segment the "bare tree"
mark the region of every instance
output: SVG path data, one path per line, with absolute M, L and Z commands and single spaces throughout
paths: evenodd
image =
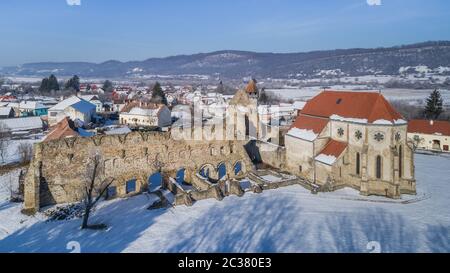
M 425 141 L 425 139 L 420 137 L 419 135 L 415 135 L 412 139 L 412 141 L 411 142 L 413 147 L 412 147 L 415 152 L 418 149 L 419 145 Z
M 32 157 L 32 145 L 29 143 L 22 143 L 20 144 L 19 145 L 17 151 L 20 157 L 20 162 L 23 163 L 29 163 Z
M 114 182 L 114 178 L 107 178 L 105 179 L 101 178 L 102 168 L 101 160 L 101 156 L 97 154 L 91 158 L 91 164 L 88 168 L 85 179 L 84 195 L 83 202 L 84 207 L 84 211 L 81 228 L 84 229 L 101 229 L 105 228 L 105 224 L 93 225 L 89 225 L 88 222 L 91 211 L 102 197 L 107 190 L 110 185 Z

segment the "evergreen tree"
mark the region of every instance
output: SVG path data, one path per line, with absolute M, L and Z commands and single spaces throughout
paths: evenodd
M 264 105 L 268 103 L 269 102 L 269 98 L 265 91 L 264 87 L 259 93 L 258 102 L 260 104 Z
M 438 119 L 439 117 L 443 112 L 443 100 L 439 91 L 438 90 L 434 90 L 430 95 L 427 100 L 427 104 L 426 104 L 424 112 L 426 117 L 430 119 Z
M 157 103 L 161 103 L 166 105 L 168 104 L 167 99 L 164 92 L 163 91 L 159 82 L 156 82 L 153 88 L 152 89 L 152 102 Z
M 44 92 L 48 93 L 52 91 L 59 91 L 60 89 L 60 87 L 57 79 L 53 74 L 49 76 L 51 77 L 45 78 L 41 81 L 41 84 L 39 90 L 40 92 Z
M 66 82 L 65 87 L 65 89 L 69 89 L 77 91 L 80 91 L 80 80 L 78 76 L 76 75 L 74 76 Z
M 106 92 L 112 92 L 114 91 L 114 87 L 111 81 L 107 80 L 106 80 L 103 85 L 102 89 Z
M 48 86 L 49 79 L 47 78 L 43 78 L 41 82 L 41 84 L 39 88 L 39 91 L 42 92 L 49 92 L 48 88 L 49 84 Z
M 52 73 L 48 79 L 48 88 L 51 92 L 51 90 L 58 91 L 60 90 L 60 87 L 57 79 Z

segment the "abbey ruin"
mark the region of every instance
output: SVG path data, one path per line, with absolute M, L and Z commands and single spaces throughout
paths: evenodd
M 77 202 L 82 200 L 86 173 L 94 155 L 101 158 L 101 179 L 113 178 L 110 197 L 123 197 L 147 191 L 166 189 L 173 193 L 175 205 L 183 204 L 190 205 L 195 201 L 207 198 L 222 198 L 230 194 L 242 195 L 244 191 L 240 183 L 241 179 L 251 178 L 254 192 L 298 183 L 314 192 L 336 190 L 349 186 L 364 195 L 379 195 L 391 198 L 400 198 L 402 194 L 416 194 L 416 186 L 413 158 L 414 154 L 406 134 L 407 123 L 397 111 L 378 93 L 370 92 L 360 93 L 325 91 L 308 102 L 290 127 L 286 128 L 261 122 L 258 115 L 257 100 L 252 89 L 238 91 L 223 116 L 216 118 L 217 123 L 184 129 L 173 128 L 168 132 L 134 132 L 127 134 L 111 136 L 77 137 L 64 138 L 36 144 L 33 158 L 25 179 L 24 192 L 24 213 L 34 213 L 44 206 L 61 203 Z M 264 173 L 270 177 L 274 169 L 278 174 L 278 182 L 264 181 L 258 174 Z M 183 133 L 194 133 L 187 137 Z

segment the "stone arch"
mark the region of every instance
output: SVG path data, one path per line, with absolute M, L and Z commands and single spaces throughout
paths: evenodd
M 184 183 L 185 181 L 185 177 L 186 169 L 184 168 L 179 168 L 177 171 L 175 179 L 180 185 Z
M 159 189 L 163 184 L 163 177 L 161 173 L 160 172 L 156 172 L 149 176 L 148 181 L 148 186 L 149 192 L 153 192 Z
M 209 163 L 207 163 L 203 165 L 199 168 L 199 173 L 202 177 L 207 178 L 215 178 L 216 176 L 216 171 L 215 167 L 211 164 Z
M 217 167 L 218 180 L 219 180 L 226 176 L 228 172 L 226 163 L 224 162 L 222 162 L 218 164 Z
M 238 161 L 237 160 L 233 166 L 233 173 L 235 176 L 245 173 L 245 163 L 244 165 L 243 161 L 239 160 Z

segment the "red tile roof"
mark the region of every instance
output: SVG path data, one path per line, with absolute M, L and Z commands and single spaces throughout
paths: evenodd
M 328 119 L 315 117 L 307 116 L 300 114 L 296 119 L 291 128 L 295 128 L 302 129 L 311 130 L 316 134 L 320 134 L 326 126 L 328 124 L 329 120 Z
M 450 122 L 446 121 L 440 121 L 420 120 L 410 120 L 408 123 L 408 132 L 411 133 L 433 134 L 440 134 L 450 136 Z
M 345 118 L 350 118 L 367 119 L 369 123 L 379 120 L 387 120 L 392 122 L 403 118 L 389 103 L 382 94 L 374 92 L 362 92 L 340 91 L 327 91 L 322 92 L 307 103 L 301 112 L 304 114 L 328 118 L 333 115 L 338 115 Z
M 246 90 L 246 92 L 251 94 L 252 93 L 256 93 L 257 91 L 257 85 L 256 80 L 252 79 L 248 84 L 245 90 Z
M 348 144 L 343 142 L 335 141 L 337 140 L 330 139 L 330 140 L 319 154 L 325 154 L 323 155 L 333 156 L 337 158 L 342 154 L 347 147 Z
M 45 137 L 43 141 L 44 142 L 55 140 L 62 138 L 71 137 L 75 137 L 79 135 L 72 120 L 71 120 L 67 117 L 66 117 L 54 126 L 53 126 L 51 130 Z

